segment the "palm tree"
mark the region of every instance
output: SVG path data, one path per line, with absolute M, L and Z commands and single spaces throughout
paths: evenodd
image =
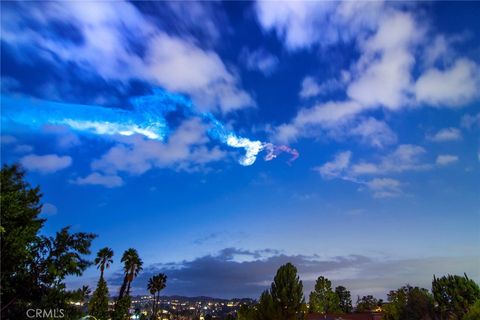
M 160 291 L 164 289 L 166 286 L 167 277 L 164 273 L 160 273 L 157 275 L 153 276 L 149 279 L 147 288 L 148 288 L 150 293 L 153 295 L 154 299 L 152 311 L 152 319 L 156 319 L 157 310 L 157 306 L 159 302 Z
M 120 300 L 124 295 L 130 295 L 130 290 L 131 284 L 133 280 L 139 273 L 143 269 L 142 267 L 143 263 L 139 256 L 137 251 L 133 247 L 124 252 L 124 253 L 120 261 L 124 263 L 124 270 L 125 274 L 123 282 L 120 291 L 118 299 Z
M 112 262 L 113 264 L 113 260 L 112 258 L 114 254 L 113 250 L 111 248 L 105 247 L 97 251 L 97 255 L 94 261 L 97 266 L 97 270 L 99 268 L 101 273 L 100 278 L 102 279 L 104 274 L 104 270 L 109 267 Z
M 78 290 L 80 301 L 82 304 L 83 305 L 88 299 L 88 297 L 91 293 L 91 289 L 89 288 L 90 287 L 85 285 L 81 287 L 83 288 L 78 289 Z

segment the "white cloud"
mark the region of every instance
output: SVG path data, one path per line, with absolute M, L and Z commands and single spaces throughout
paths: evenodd
M 432 136 L 427 136 L 427 140 L 428 139 L 435 142 L 457 141 L 462 139 L 462 135 L 460 130 L 456 128 L 450 127 L 451 128 L 446 128 L 442 129 L 436 133 Z
M 0 138 L 1 144 L 13 144 L 17 142 L 17 140 L 14 136 L 8 135 L 1 135 Z
M 242 51 L 240 58 L 243 62 L 247 68 L 247 69 L 255 71 L 259 71 L 266 76 L 271 75 L 276 69 L 279 63 L 279 59 L 274 55 L 268 52 L 261 48 L 253 51 L 251 51 L 245 48 Z
M 58 210 L 56 206 L 50 203 L 44 203 L 42 206 L 42 208 L 41 213 L 47 216 L 52 216 L 57 214 Z
M 362 54 L 355 67 L 355 74 L 354 79 L 347 89 L 347 93 L 350 98 L 368 106 L 383 106 L 392 109 L 397 109 L 403 106 L 407 101 L 406 97 L 411 85 L 411 77 L 410 73 L 415 61 L 415 58 L 410 48 L 419 41 L 423 35 L 421 30 L 411 15 L 406 13 L 396 12 L 382 19 L 376 33 L 360 45 Z
M 44 174 L 52 173 L 64 169 L 68 167 L 72 164 L 72 158 L 69 156 L 59 156 L 55 154 L 39 155 L 32 154 L 22 157 L 19 162 L 27 169 L 33 171 L 37 171 Z
M 257 14 L 262 27 L 267 30 L 273 30 L 284 42 L 287 49 L 296 50 L 345 40 L 334 33 L 328 34 L 330 30 L 342 26 L 343 22 L 359 15 L 359 20 L 343 30 L 350 34 L 347 38 L 355 41 L 361 56 L 350 68 L 349 77 L 339 82 L 341 87 L 346 85 L 346 101 L 325 101 L 312 106 L 300 108 L 297 115 L 293 120 L 274 129 L 274 139 L 284 142 L 293 141 L 300 137 L 327 135 L 337 139 L 341 132 L 351 133 L 358 115 L 379 108 L 396 111 L 421 104 L 450 107 L 467 104 L 480 96 L 480 74 L 478 65 L 467 59 L 461 58 L 454 59 L 456 53 L 446 44 L 452 44 L 459 40 L 453 37 L 448 38 L 439 34 L 432 43 L 436 46 L 432 49 L 427 45 L 432 37 L 433 30 L 413 13 L 399 9 L 393 5 L 377 4 L 383 10 L 367 12 L 370 6 L 353 1 L 345 1 L 340 3 L 297 2 L 276 8 L 275 4 L 270 2 L 260 2 L 257 6 Z M 305 98 L 318 96 L 325 88 L 312 77 L 308 76 L 303 79 L 300 97 Z M 442 71 L 432 68 L 432 64 L 439 61 L 447 67 Z M 379 146 L 386 143 L 373 139 L 372 144 Z M 361 134 L 368 126 L 359 126 L 357 132 Z M 423 55 L 424 64 L 418 65 L 419 55 Z M 370 14 L 370 24 L 366 24 L 365 19 Z M 413 76 L 417 66 L 420 76 Z M 393 133 L 388 140 L 394 142 Z M 323 30 L 323 24 L 330 26 Z M 323 34 L 316 36 L 309 33 Z M 332 42 L 325 41 L 328 37 Z M 382 138 L 381 134 L 374 137 Z
M 0 143 L 3 145 L 9 145 L 13 148 L 13 152 L 18 153 L 29 153 L 33 151 L 33 147 L 29 145 L 25 144 L 16 144 L 20 142 L 14 136 L 8 135 L 1 135 L 0 138 Z
M 70 182 L 79 185 L 98 185 L 110 188 L 118 187 L 122 186 L 124 182 L 122 178 L 116 175 L 104 175 L 97 172 L 94 172 L 83 178 L 78 178 Z
M 203 109 L 229 111 L 255 105 L 254 101 L 248 93 L 242 89 L 235 74 L 229 70 L 215 51 L 200 48 L 191 36 L 185 39 L 167 34 L 161 30 L 129 2 L 90 2 L 81 4 L 76 2 L 61 2 L 30 6 L 24 11 L 29 13 L 28 18 L 36 20 L 39 25 L 37 29 L 24 28 L 21 16 L 17 16 L 12 13 L 5 15 L 6 21 L 2 21 L 2 36 L 9 45 L 31 47 L 53 63 L 74 63 L 79 67 L 98 74 L 105 79 L 128 82 L 134 78 L 146 81 L 153 85 L 165 87 L 166 89 L 190 95 Z M 42 27 L 59 20 L 79 28 L 84 40 L 80 44 L 57 39 L 42 31 Z M 141 54 L 130 48 L 131 35 L 145 48 Z
M 444 62 L 446 56 L 447 58 L 450 54 L 449 48 L 451 45 L 450 41 L 443 35 L 437 35 L 434 39 L 430 45 L 428 45 L 424 53 L 425 64 L 429 66 L 433 65 L 438 61 Z
M 336 178 L 352 182 L 361 186 L 360 190 L 367 188 L 375 198 L 386 198 L 398 196 L 403 194 L 402 188 L 403 184 L 399 181 L 392 178 L 382 177 L 366 178 L 370 176 L 383 176 L 408 171 L 429 170 L 433 165 L 422 162 L 422 157 L 426 151 L 421 147 L 413 145 L 400 145 L 392 152 L 380 158 L 378 162 L 372 162 L 362 161 L 355 163 L 352 160 L 352 151 L 344 151 L 337 154 L 333 160 L 314 168 L 324 179 L 329 179 Z
M 303 79 L 301 86 L 301 89 L 298 95 L 302 98 L 305 99 L 317 96 L 323 94 L 327 93 L 340 88 L 343 86 L 342 82 L 336 79 L 330 79 L 322 83 L 318 83 L 312 76 L 308 76 Z
M 346 91 L 349 100 L 342 102 L 330 102 L 318 104 L 311 108 L 302 108 L 291 123 L 280 126 L 276 131 L 278 140 L 293 140 L 310 130 L 304 126 L 325 128 L 327 126 L 344 126 L 345 122 L 354 119 L 358 114 L 381 106 L 391 109 L 399 109 L 409 100 L 405 97 L 411 89 L 411 78 L 410 73 L 415 60 L 414 55 L 410 51 L 411 47 L 419 42 L 423 34 L 413 18 L 410 14 L 397 11 L 390 12 L 383 17 L 378 19 L 378 28 L 372 36 L 358 39 L 361 55 L 346 82 L 350 81 Z M 359 126 L 356 130 L 361 137 L 370 130 L 388 132 L 386 141 L 373 140 L 372 144 L 381 146 L 387 142 L 395 140 L 395 136 L 387 126 L 378 121 L 371 121 Z M 304 81 L 301 93 L 304 97 L 316 95 L 321 91 L 321 87 L 311 78 L 306 77 Z M 381 135 L 375 135 L 377 139 L 381 139 Z
M 201 34 L 202 43 L 215 44 L 221 40 L 222 31 L 229 31 L 228 19 L 224 11 L 220 7 L 221 3 L 216 2 L 198 1 L 192 2 L 170 1 L 159 1 L 152 4 L 160 6 L 159 10 L 163 12 L 165 16 L 162 15 L 162 20 L 170 19 L 175 26 L 174 31 L 186 36 L 194 37 Z
M 375 178 L 365 183 L 367 184 L 365 185 L 372 191 L 375 198 L 386 198 L 398 196 L 402 194 L 401 184 L 398 180 L 389 178 Z
M 418 79 L 415 84 L 415 91 L 416 97 L 419 102 L 435 106 L 447 106 L 458 107 L 469 103 L 479 97 L 480 91 L 480 68 L 477 64 L 470 60 L 463 58 L 458 60 L 449 68 L 444 70 L 440 70 L 436 68 L 432 68 L 423 73 Z
M 438 155 L 436 159 L 436 164 L 442 166 L 451 164 L 457 162 L 459 158 L 455 155 L 444 154 L 442 155 Z
M 336 155 L 333 161 L 327 163 L 314 169 L 324 177 L 341 177 L 355 180 L 356 177 L 368 175 L 382 175 L 394 173 L 399 173 L 407 171 L 413 171 L 426 170 L 432 167 L 430 164 L 423 162 L 423 157 L 426 153 L 425 149 L 419 146 L 402 144 L 398 146 L 393 152 L 388 153 L 380 158 L 377 162 L 360 161 L 355 163 L 351 162 L 352 153 L 349 151 L 342 152 Z
M 398 146 L 394 151 L 382 157 L 379 162 L 368 162 L 362 161 L 356 164 L 352 165 L 351 172 L 354 175 L 373 175 L 393 173 L 399 173 L 407 171 L 418 171 L 430 169 L 432 165 L 423 162 L 423 157 L 426 153 L 426 150 L 422 147 L 415 145 L 404 144 Z
M 63 149 L 68 149 L 77 146 L 81 144 L 80 140 L 77 135 L 72 132 L 68 127 L 59 125 L 47 125 L 42 128 L 42 131 L 48 134 L 53 134 L 57 140 L 58 146 Z
M 345 175 L 346 170 L 350 168 L 350 160 L 352 155 L 351 151 L 345 151 L 337 154 L 331 162 L 327 162 L 321 166 L 314 168 L 314 170 L 318 172 L 324 178 L 330 179 L 333 178 L 337 178 L 341 176 Z
M 343 2 L 327 1 L 294 1 L 284 2 L 280 5 L 271 1 L 256 1 L 256 13 L 261 26 L 265 31 L 274 31 L 289 50 L 296 50 L 304 48 L 309 48 L 315 45 L 326 46 L 343 41 L 349 41 L 357 36 L 375 28 L 379 16 L 383 7 L 383 1 L 366 2 L 362 1 L 347 1 Z
M 301 137 L 324 136 L 338 140 L 347 139 L 353 137 L 359 139 L 361 143 L 380 148 L 396 143 L 397 137 L 388 124 L 372 117 L 356 119 L 357 115 L 365 108 L 363 106 L 353 101 L 345 102 L 331 102 L 318 104 L 311 108 L 304 108 L 300 109 L 296 117 L 289 123 L 281 125 L 274 129 L 272 134 L 272 138 L 283 143 L 287 143 L 295 140 Z
M 290 123 L 281 125 L 275 129 L 274 138 L 282 142 L 294 141 L 299 137 L 308 135 L 309 131 L 313 128 L 327 128 L 332 127 L 340 123 L 345 122 L 353 118 L 356 114 L 362 110 L 362 106 L 356 102 L 350 101 L 345 102 L 330 102 L 318 104 L 311 108 L 304 108 L 300 109 L 297 115 Z
M 301 90 L 299 94 L 301 98 L 307 98 L 311 97 L 316 96 L 321 92 L 321 88 L 320 86 L 313 77 L 308 76 L 303 79 L 301 86 Z
M 212 51 L 206 51 L 199 48 L 192 43 L 181 39 L 172 37 L 159 32 L 151 41 L 145 59 L 146 63 L 145 67 L 146 73 L 154 82 L 172 91 L 183 92 L 190 94 L 195 102 L 203 109 L 209 110 L 214 106 L 220 106 L 222 111 L 227 112 L 247 106 L 255 105 L 249 94 L 237 87 L 237 78 L 229 72 L 218 55 Z
M 92 162 L 92 169 L 112 174 L 114 174 L 120 171 L 132 174 L 141 174 L 153 168 L 159 168 L 172 167 L 181 170 L 192 170 L 208 163 L 220 160 L 225 157 L 225 153 L 216 147 L 209 149 L 206 145 L 209 140 L 205 133 L 206 127 L 199 119 L 194 118 L 183 122 L 175 132 L 171 135 L 166 143 L 145 139 L 139 136 L 124 137 L 118 144 L 113 147 L 99 159 Z
M 385 122 L 370 117 L 361 122 L 355 127 L 348 132 L 352 135 L 357 135 L 361 137 L 363 143 L 371 145 L 375 147 L 382 148 L 387 145 L 394 144 L 397 140 L 397 136 Z

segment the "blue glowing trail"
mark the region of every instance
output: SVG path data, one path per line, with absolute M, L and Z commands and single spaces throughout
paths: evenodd
M 68 126 L 74 130 L 82 132 L 87 132 L 99 135 L 127 135 L 139 134 L 148 138 L 162 141 L 166 139 L 170 132 L 166 116 L 169 112 L 182 111 L 186 117 L 199 117 L 211 126 L 208 133 L 211 138 L 231 147 L 245 149 L 245 154 L 240 160 L 241 165 L 248 166 L 254 163 L 258 154 L 264 149 L 267 153 L 264 160 L 272 160 L 282 152 L 286 152 L 292 155 L 290 162 L 298 158 L 298 152 L 286 146 L 279 146 L 238 136 L 232 131 L 228 129 L 209 112 L 198 112 L 194 107 L 190 99 L 182 95 L 169 93 L 163 90 L 156 89 L 152 95 L 136 97 L 131 100 L 133 106 L 131 110 L 90 105 L 69 104 L 57 102 L 2 96 L 2 123 L 17 123 L 35 128 L 48 124 Z

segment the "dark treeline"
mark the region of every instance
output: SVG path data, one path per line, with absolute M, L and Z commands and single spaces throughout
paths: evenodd
M 124 278 L 113 307 L 109 305 L 109 293 L 107 283 L 104 277 L 104 272 L 113 262 L 114 251 L 107 247 L 99 250 L 93 263 L 85 258 L 90 254 L 90 246 L 96 235 L 89 233 L 71 233 L 69 226 L 62 229 L 53 237 L 42 236 L 40 232 L 46 220 L 39 217 L 42 209 L 40 187 L 32 187 L 24 180 L 25 172 L 17 165 L 3 167 L 1 171 L 1 223 L 0 227 L 1 241 L 1 301 L 1 319 L 28 319 L 27 310 L 46 310 L 38 316 L 35 312 L 28 314 L 40 318 L 53 318 L 78 319 L 85 315 L 73 302 L 86 303 L 92 291 L 86 286 L 74 291 L 67 291 L 64 282 L 65 277 L 72 275 L 80 276 L 90 266 L 95 263 L 100 271 L 100 276 L 95 290 L 88 303 L 88 314 L 99 320 L 108 319 L 119 320 L 130 319 L 131 298 L 130 293 L 132 282 L 142 269 L 143 263 L 135 249 L 131 248 L 124 252 L 121 259 L 123 264 Z M 148 289 L 154 297 L 154 301 L 158 302 L 160 291 L 165 288 L 167 278 L 163 273 L 149 279 Z M 151 318 L 156 318 L 156 303 L 152 305 Z
M 29 185 L 24 179 L 25 173 L 18 165 L 3 166 L 1 173 L 1 223 L 0 227 L 1 243 L 1 296 L 1 318 L 7 320 L 27 319 L 26 311 L 30 309 L 51 310 L 41 318 L 79 319 L 87 314 L 99 320 L 125 320 L 131 318 L 131 292 L 132 282 L 142 270 L 143 262 L 134 248 L 127 249 L 120 258 L 123 265 L 123 281 L 113 304 L 109 304 L 109 291 L 104 272 L 113 263 L 114 253 L 108 246 L 99 250 L 93 262 L 86 259 L 90 253 L 90 245 L 97 235 L 81 232 L 73 233 L 67 226 L 48 238 L 40 233 L 46 220 L 39 217 L 42 208 L 40 188 Z M 227 319 L 250 320 L 289 320 L 304 319 L 308 313 L 345 315 L 355 312 L 381 312 L 384 320 L 467 320 L 480 319 L 480 290 L 478 285 L 466 276 L 449 275 L 433 279 L 431 290 L 407 285 L 389 293 L 387 301 L 378 300 L 371 296 L 358 297 L 354 308 L 350 291 L 342 285 L 333 288 L 330 280 L 320 275 L 307 303 L 303 293 L 303 285 L 293 264 L 287 263 L 279 268 L 269 289 L 264 291 L 255 304 L 243 305 L 236 314 L 229 314 Z M 165 319 L 159 307 L 161 291 L 166 287 L 167 276 L 161 273 L 150 278 L 146 288 L 152 296 L 152 303 L 146 313 L 137 313 L 138 319 Z M 81 276 L 86 269 L 95 263 L 100 273 L 94 293 L 86 286 L 72 291 L 67 290 L 64 281 L 67 276 Z M 86 310 L 78 307 L 74 302 L 89 306 Z M 205 315 L 205 319 L 213 319 L 212 315 Z
M 287 263 L 279 268 L 270 289 L 263 292 L 260 297 L 257 304 L 250 306 L 245 305 L 240 308 L 237 316 L 238 320 L 292 320 L 305 319 L 307 313 L 311 313 L 327 315 L 337 315 L 339 319 L 350 313 L 378 312 L 384 320 L 467 320 L 480 319 L 480 290 L 478 285 L 466 276 L 449 275 L 438 278 L 434 277 L 432 283 L 432 290 L 406 285 L 396 290 L 389 292 L 387 302 L 377 299 L 370 295 L 357 298 L 356 307 L 352 305 L 351 293 L 344 286 L 337 286 L 333 291 L 330 279 L 321 276 L 317 279 L 314 289 L 309 296 L 309 303 L 307 304 L 303 295 L 303 285 L 297 274 L 297 270 L 294 265 Z

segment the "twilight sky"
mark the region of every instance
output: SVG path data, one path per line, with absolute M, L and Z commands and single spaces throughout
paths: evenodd
M 134 283 L 134 293 L 144 293 L 147 279 L 154 273 L 165 272 L 169 278 L 165 294 L 206 295 L 221 297 L 258 297 L 280 265 L 291 260 L 298 268 L 308 292 L 319 275 L 327 276 L 336 285 L 345 285 L 355 295 L 371 294 L 384 298 L 387 291 L 408 283 L 429 288 L 433 274 L 465 273 L 480 283 L 480 39 L 479 2 L 266 2 L 79 2 L 3 3 L 1 14 L 1 51 L 2 163 L 20 162 L 28 171 L 28 181 L 41 186 L 44 196 L 43 216 L 48 218 L 44 233 L 51 234 L 67 224 L 75 230 L 98 233 L 92 251 L 108 245 L 115 250 L 115 263 L 106 273 L 114 295 L 121 280 L 120 254 L 129 247 L 138 248 L 145 270 Z M 84 284 L 95 286 L 99 272 L 92 266 L 83 277 L 67 280 L 71 288 Z

